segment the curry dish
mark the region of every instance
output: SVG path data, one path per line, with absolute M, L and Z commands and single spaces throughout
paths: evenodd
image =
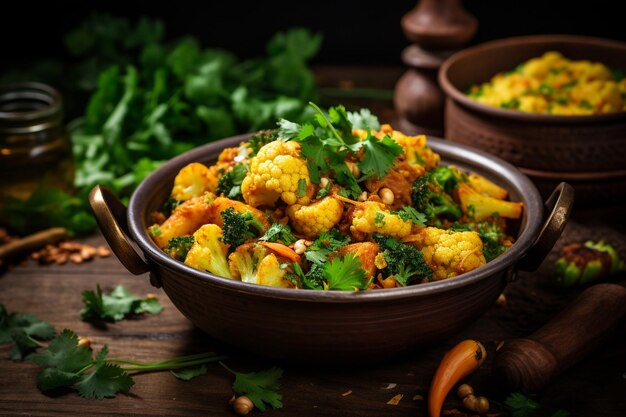
M 560 115 L 588 115 L 620 112 L 626 110 L 626 78 L 623 70 L 613 69 L 601 63 L 584 60 L 570 60 L 558 52 L 550 51 L 539 57 L 531 59 L 521 64 L 511 71 L 499 73 L 488 82 L 470 87 L 467 93 L 470 98 L 487 105 L 526 112 Z
M 451 278 L 478 268 L 503 253 L 514 241 L 507 231 L 507 220 L 521 217 L 523 203 L 507 201 L 507 191 L 484 177 L 441 164 L 439 155 L 429 149 L 425 135 L 407 136 L 388 125 L 381 125 L 368 110 L 352 113 L 339 106 L 323 111 L 312 104 L 317 112 L 303 125 L 281 120 L 278 129 L 260 132 L 238 146 L 224 149 L 215 163 L 209 166 L 197 161 L 182 168 L 175 178 L 171 196 L 160 211 L 153 213 L 153 224 L 148 231 L 156 244 L 171 256 L 192 267 L 219 276 L 267 286 L 320 290 L 361 290 L 398 287 Z

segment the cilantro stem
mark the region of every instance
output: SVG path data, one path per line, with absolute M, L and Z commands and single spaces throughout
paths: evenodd
M 31 337 L 30 335 L 26 334 L 26 337 L 31 341 L 37 345 L 37 346 L 42 348 L 46 348 L 48 345 L 39 341 L 38 340 Z
M 178 357 L 161 361 L 151 362 L 133 361 L 133 360 L 113 358 L 111 359 L 107 359 L 107 362 L 119 363 L 124 364 L 134 365 L 139 367 L 146 366 L 165 365 L 173 363 L 175 364 L 177 363 L 196 360 L 198 359 L 213 358 L 217 357 L 221 359 L 216 352 L 206 352 L 203 353 L 192 355 Z
M 219 363 L 221 366 L 231 373 L 235 375 L 237 375 L 237 372 L 234 371 L 226 365 L 220 360 Z
M 329 128 L 337 140 L 338 139 L 344 146 L 348 147 L 338 133 L 330 120 L 326 115 L 315 103 L 309 101 L 309 105 L 313 107 L 324 119 L 328 125 Z
M 144 365 L 131 367 L 123 367 L 122 369 L 128 373 L 135 373 L 152 372 L 156 371 L 165 370 L 177 369 L 223 360 L 229 358 L 226 356 L 214 356 L 201 359 L 194 360 L 188 361 L 176 362 L 157 364 Z

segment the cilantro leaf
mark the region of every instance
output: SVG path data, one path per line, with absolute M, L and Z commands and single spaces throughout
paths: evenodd
M 77 385 L 79 395 L 88 399 L 94 398 L 101 399 L 105 397 L 113 397 L 119 392 L 127 392 L 134 384 L 133 380 L 120 366 L 110 363 L 105 362 L 106 355 L 108 354 L 108 347 L 105 345 L 98 354 L 96 358 L 95 370 L 89 374 L 84 376 Z
M 378 118 L 372 114 L 370 110 L 366 108 L 362 108 L 359 112 L 348 112 L 347 115 L 348 120 L 351 122 L 353 129 L 358 129 L 371 130 L 376 131 L 380 129 L 380 124 Z
M 103 294 L 98 283 L 96 292 L 89 290 L 84 291 L 82 294 L 85 307 L 81 311 L 81 316 L 84 320 L 97 319 L 112 321 L 121 320 L 129 314 L 140 314 L 145 312 L 155 314 L 162 312 L 162 307 L 157 299 L 142 299 L 133 294 L 122 286 L 118 285 L 109 295 Z
M 198 376 L 205 375 L 209 369 L 205 366 L 207 365 L 203 365 L 199 367 L 188 368 L 175 371 L 170 371 L 172 375 L 181 380 L 188 381 Z
M 274 242 L 280 241 L 286 245 L 288 245 L 297 241 L 297 238 L 293 234 L 291 230 L 288 225 L 284 225 L 280 223 L 274 223 L 266 232 L 259 240 L 265 241 Z
M 76 373 L 93 363 L 91 351 L 86 347 L 78 346 L 78 336 L 72 331 L 68 329 L 64 329 L 59 336 L 53 340 L 45 350 L 32 356 L 31 360 L 37 364 L 46 367 L 53 367 L 65 372 Z
M 401 210 L 391 213 L 398 215 L 402 220 L 406 221 L 410 221 L 414 224 L 425 227 L 426 225 L 427 218 L 425 214 L 421 213 L 414 208 L 410 206 L 404 206 Z
M 72 386 L 81 380 L 81 376 L 77 373 L 64 371 L 57 368 L 49 367 L 51 368 L 46 368 L 39 372 L 37 376 L 37 386 L 42 391 L 46 391 L 57 388 L 64 387 L 70 387 Z
M 540 407 L 539 403 L 529 398 L 523 394 L 518 392 L 514 392 L 505 399 L 505 403 L 509 409 L 511 413 L 512 417 L 529 417 L 533 416 Z
M 361 268 L 362 265 L 358 257 L 354 253 L 350 253 L 342 258 L 336 257 L 324 265 L 323 272 L 327 282 L 325 286 L 327 290 L 337 290 L 346 291 L 365 290 L 369 286 L 370 282 L 367 278 L 365 271 Z
M 307 260 L 316 264 L 323 264 L 328 260 L 328 256 L 333 252 L 348 244 L 350 241 L 350 237 L 344 235 L 336 229 L 331 229 L 330 231 L 321 233 L 315 241 L 307 249 L 304 253 Z
M 55 334 L 55 330 L 49 323 L 42 321 L 34 315 L 15 313 L 8 313 L 4 305 L 0 304 L 0 344 L 13 343 L 15 344 L 11 354 L 11 359 L 15 360 L 19 360 L 23 359 L 39 347 L 38 341 L 52 339 Z
M 279 130 L 278 128 L 279 137 L 285 140 L 292 139 L 298 136 L 300 132 L 301 126 L 298 124 L 281 118 L 278 122 Z
M 365 153 L 364 158 L 358 165 L 362 172 L 367 173 L 373 172 L 379 178 L 384 177 L 394 163 L 396 157 L 402 154 L 403 150 L 402 146 L 397 143 L 387 135 L 381 140 L 379 140 L 368 132 L 368 137 L 362 143 Z
M 259 372 L 242 373 L 234 371 L 221 362 L 219 363 L 230 372 L 235 375 L 235 380 L 233 383 L 233 390 L 237 396 L 245 395 L 251 399 L 257 409 L 263 412 L 267 409 L 266 404 L 275 409 L 282 407 L 282 396 L 279 391 L 280 387 L 279 381 L 284 371 L 280 367 L 275 367 Z

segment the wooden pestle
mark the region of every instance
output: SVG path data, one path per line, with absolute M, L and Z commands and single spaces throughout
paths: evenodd
M 521 389 L 527 392 L 537 392 L 557 376 L 605 342 L 617 329 L 626 315 L 626 289 L 621 285 L 609 283 L 595 284 L 586 289 L 568 306 L 537 331 L 528 337 L 506 341 L 496 352 L 493 365 L 493 374 L 499 380 L 505 383 L 512 389 Z

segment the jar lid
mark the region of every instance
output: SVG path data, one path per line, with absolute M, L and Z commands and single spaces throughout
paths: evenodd
M 23 82 L 0 86 L 0 132 L 4 133 L 15 134 L 33 133 L 60 125 L 62 118 L 62 97 L 58 90 L 46 84 L 37 82 Z

